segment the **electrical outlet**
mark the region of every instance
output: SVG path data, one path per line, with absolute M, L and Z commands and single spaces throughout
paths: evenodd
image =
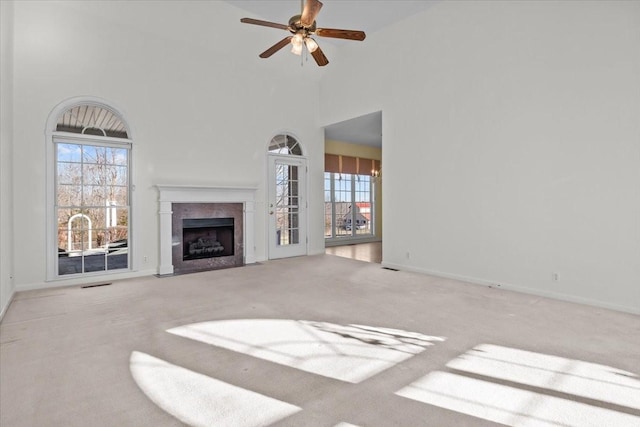
M 406 253 L 406 259 L 410 259 L 411 258 L 411 254 L 408 250 Z
M 553 272 L 555 273 L 552 273 L 552 280 L 555 281 L 559 281 L 559 274 L 557 272 Z
M 146 256 L 143 257 L 143 262 L 146 263 L 148 262 L 148 257 Z

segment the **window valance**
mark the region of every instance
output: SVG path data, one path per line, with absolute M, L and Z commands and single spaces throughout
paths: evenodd
M 380 160 L 332 154 L 325 154 L 325 172 L 341 173 L 350 174 L 369 175 L 373 173 L 373 171 L 380 171 Z

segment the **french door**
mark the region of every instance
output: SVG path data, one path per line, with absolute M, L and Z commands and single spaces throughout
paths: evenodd
M 269 190 L 268 211 L 269 221 L 269 259 L 273 259 L 307 255 L 307 211 L 306 182 L 307 168 L 306 159 L 298 156 L 286 156 L 269 154 L 268 158 Z

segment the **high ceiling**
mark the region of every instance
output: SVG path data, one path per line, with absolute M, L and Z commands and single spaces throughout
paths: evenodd
M 375 32 L 386 26 L 402 20 L 429 7 L 439 0 L 322 0 L 323 6 L 317 18 L 318 27 L 350 29 L 355 30 L 361 30 L 367 33 Z M 301 9 L 301 0 L 226 0 L 226 2 L 247 11 L 247 17 L 266 20 L 279 23 L 286 24 L 291 16 L 299 14 Z M 337 39 L 323 39 L 323 43 L 326 41 L 331 43 L 340 44 L 345 41 Z
M 381 148 L 382 144 L 382 111 L 372 113 L 330 125 L 325 128 L 325 138 L 340 141 Z
M 323 6 L 317 18 L 318 27 L 361 30 L 368 34 L 375 32 L 387 26 L 398 22 L 424 10 L 441 0 L 322 0 Z M 381 125 L 382 112 L 376 112 L 327 126 L 325 130 L 326 138 L 331 139 L 376 147 L 380 148 L 382 144 Z M 247 11 L 247 17 L 286 24 L 291 16 L 299 14 L 301 9 L 301 0 L 226 0 L 226 2 Z M 322 43 L 331 43 L 338 46 L 349 42 L 341 39 L 322 38 Z

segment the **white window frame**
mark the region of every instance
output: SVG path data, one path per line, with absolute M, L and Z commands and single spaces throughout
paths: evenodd
M 335 184 L 336 176 L 340 175 L 339 173 L 329 172 L 324 172 L 330 174 L 330 181 L 331 225 L 331 236 L 325 236 L 325 246 L 329 246 L 342 245 L 352 243 L 362 243 L 366 242 L 379 241 L 376 228 L 376 218 L 375 214 L 377 202 L 376 197 L 376 186 L 380 185 L 374 181 L 370 181 L 370 227 L 371 232 L 367 234 L 358 234 L 356 228 L 352 226 L 350 235 L 336 235 L 337 219 L 335 205 Z M 349 203 L 356 205 L 356 179 L 357 174 L 347 174 L 351 176 L 350 189 L 351 199 Z M 351 224 L 355 222 L 356 209 L 351 209 Z M 323 204 L 325 211 L 322 213 L 326 215 L 326 200 Z M 326 181 L 323 175 L 323 183 Z M 325 219 L 323 216 L 323 224 Z
M 80 277 L 96 277 L 134 271 L 136 267 L 134 252 L 135 243 L 134 234 L 134 193 L 135 187 L 133 179 L 132 145 L 133 141 L 132 130 L 125 118 L 122 110 L 111 103 L 96 97 L 74 97 L 60 103 L 50 112 L 45 129 L 46 157 L 46 281 L 67 280 Z M 123 269 L 60 275 L 58 273 L 58 230 L 56 206 L 57 177 L 56 172 L 56 145 L 61 142 L 128 148 L 129 219 L 128 242 L 128 267 Z M 121 121 L 125 125 L 128 138 L 118 138 L 57 131 L 56 129 L 59 117 L 68 110 L 76 105 L 89 105 L 111 110 Z

